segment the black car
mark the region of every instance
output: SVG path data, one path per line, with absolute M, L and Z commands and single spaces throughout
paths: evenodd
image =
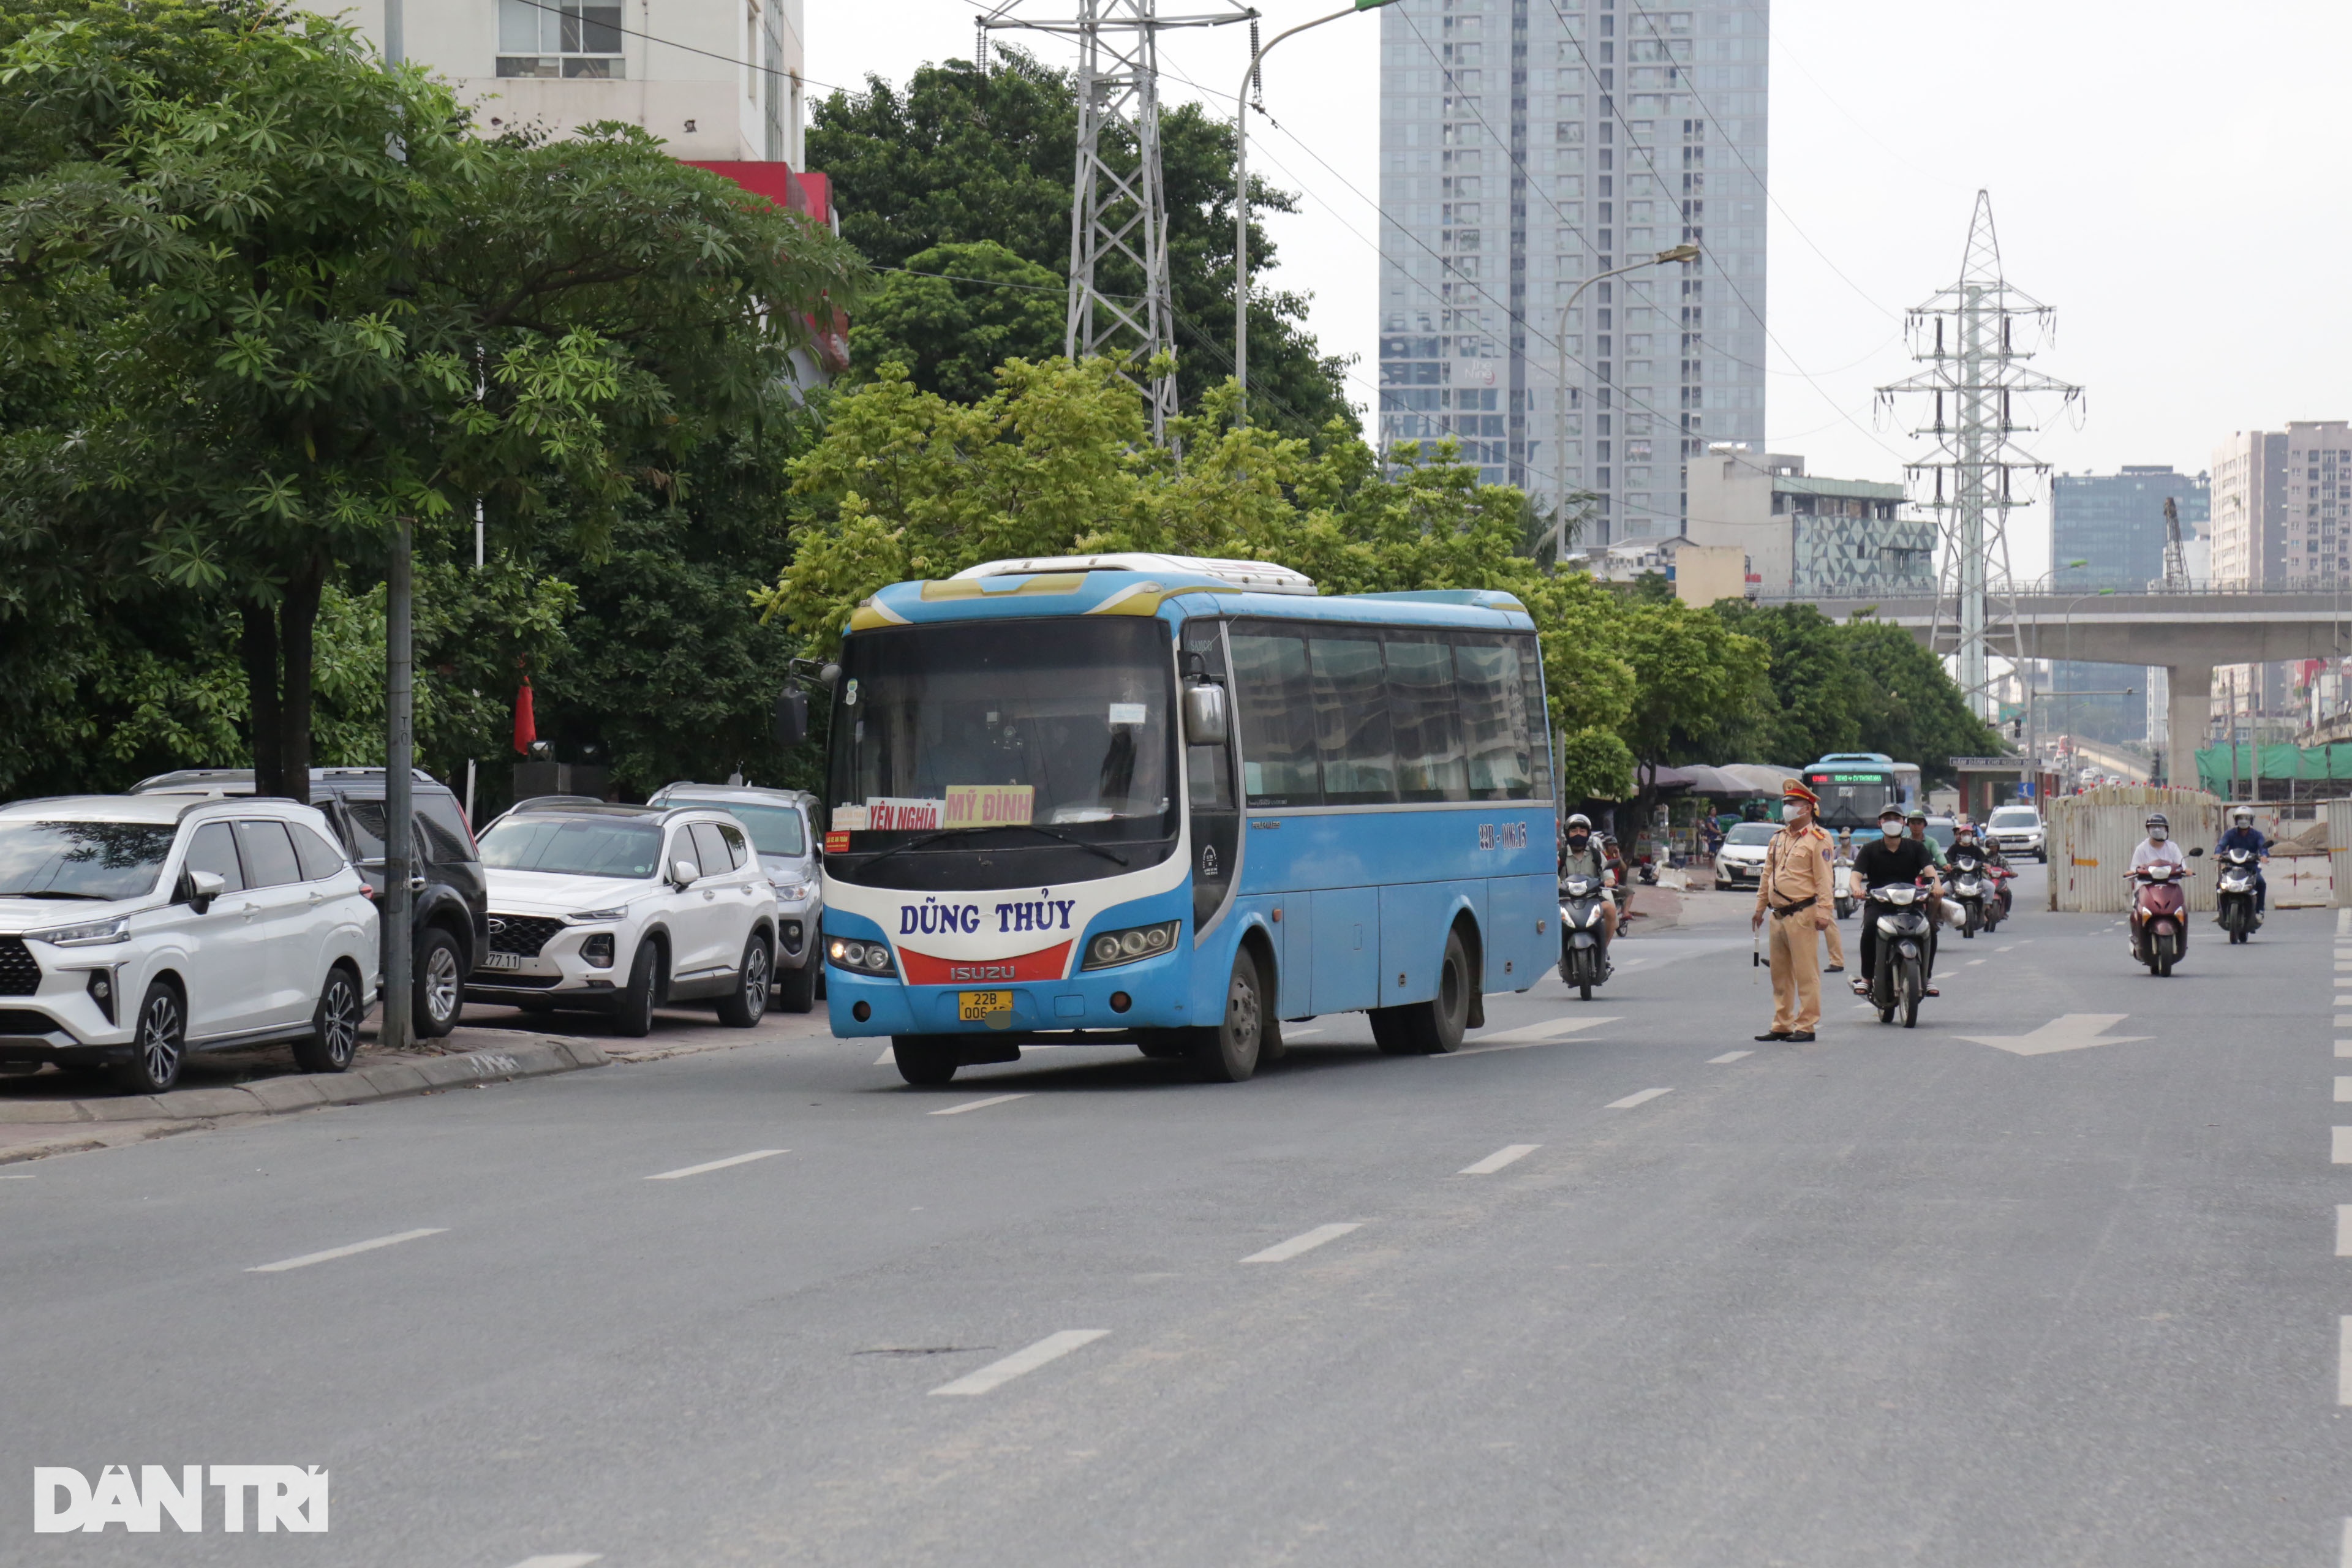
M 412 784 L 415 816 L 411 846 L 417 871 L 412 878 L 413 1028 L 419 1037 L 439 1037 L 454 1029 L 462 1012 L 464 982 L 488 944 L 487 882 L 471 832 L 458 801 L 448 788 L 419 769 Z M 384 889 L 384 769 L 375 768 L 312 768 L 310 803 L 326 816 L 376 898 Z M 134 784 L 131 794 L 234 796 L 253 795 L 253 774 L 247 768 L 175 771 Z

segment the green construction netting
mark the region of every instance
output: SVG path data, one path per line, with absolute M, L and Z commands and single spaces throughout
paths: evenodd
M 2254 779 L 2313 781 L 2352 780 L 2352 742 L 2303 748 L 2288 744 L 2220 746 L 2200 749 L 2196 758 L 2200 786 L 2218 795 L 2227 795 L 2231 779 L 2242 782 Z

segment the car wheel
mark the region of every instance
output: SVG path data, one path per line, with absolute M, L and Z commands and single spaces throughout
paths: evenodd
M 765 1016 L 772 984 L 772 962 L 766 933 L 755 930 L 747 940 L 739 969 L 739 981 L 734 990 L 720 999 L 718 1007 L 719 1020 L 730 1026 L 741 1028 L 756 1026 Z
M 943 1086 L 952 1079 L 960 1065 L 952 1043 L 910 1036 L 892 1037 L 894 1062 L 903 1079 L 911 1086 L 929 1087 Z
M 1247 1080 L 1256 1070 L 1266 1020 L 1265 984 L 1255 954 L 1246 946 L 1236 952 L 1229 980 L 1223 1015 L 1218 1025 L 1192 1031 L 1191 1057 L 1194 1068 L 1206 1082 L 1239 1082 Z
M 815 1001 L 818 962 L 813 957 L 799 969 L 782 972 L 778 977 L 779 1005 L 787 1013 L 804 1014 L 812 1012 Z
M 131 1060 L 114 1065 L 110 1073 L 117 1088 L 131 1093 L 159 1093 L 171 1089 L 179 1077 L 185 1052 L 185 1016 L 180 994 L 168 983 L 161 980 L 151 983 L 140 1005 Z
M 626 1037 L 642 1038 L 649 1035 L 665 958 L 659 939 L 649 937 L 640 941 L 615 1017 L 615 1033 Z
M 347 966 L 340 963 L 330 972 L 315 1009 L 310 1034 L 296 1040 L 292 1050 L 297 1063 L 306 1073 L 341 1073 L 348 1068 L 357 1049 L 362 1009 L 358 979 Z
M 415 975 L 411 1026 L 417 1037 L 437 1038 L 446 1037 L 458 1023 L 462 1011 L 464 973 L 459 943 L 451 932 L 437 927 L 428 927 L 423 934 L 414 963 Z

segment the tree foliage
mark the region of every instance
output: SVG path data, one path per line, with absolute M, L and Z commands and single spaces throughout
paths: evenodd
M 961 60 L 921 67 L 901 89 L 871 76 L 863 93 L 836 92 L 815 106 L 808 154 L 835 183 L 845 237 L 879 268 L 971 272 L 974 268 L 939 265 L 938 248 L 989 243 L 1041 270 L 1055 288 L 1066 286 L 1076 124 L 1076 88 L 1071 76 L 1007 49 L 984 76 Z M 1163 110 L 1160 124 L 1181 404 L 1192 409 L 1233 370 L 1234 295 L 1233 127 L 1190 102 Z M 948 391 L 934 365 L 1047 359 L 1065 348 L 1065 307 L 1040 308 L 1041 295 L 985 308 L 973 283 L 940 289 L 911 276 L 886 277 L 875 309 L 862 315 L 860 362 L 904 363 L 919 389 Z M 1346 360 L 1322 354 L 1303 327 L 1307 296 L 1268 286 L 1276 251 L 1253 217 L 1249 349 L 1252 416 L 1297 437 L 1313 437 L 1334 417 L 1355 424 L 1344 384 Z M 1252 213 L 1296 211 L 1296 198 L 1252 179 Z M 1097 277 L 1106 291 L 1137 293 L 1141 278 L 1113 260 Z M 979 275 L 1026 283 L 1035 279 L 992 258 Z M 1115 163 L 1130 150 L 1114 146 L 1106 153 Z M 960 374 L 952 384 L 985 391 Z

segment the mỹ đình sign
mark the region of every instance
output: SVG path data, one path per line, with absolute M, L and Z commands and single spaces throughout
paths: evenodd
M 949 785 L 946 792 L 943 826 L 951 827 L 1029 825 L 1034 819 L 1034 786 L 1009 785 Z

